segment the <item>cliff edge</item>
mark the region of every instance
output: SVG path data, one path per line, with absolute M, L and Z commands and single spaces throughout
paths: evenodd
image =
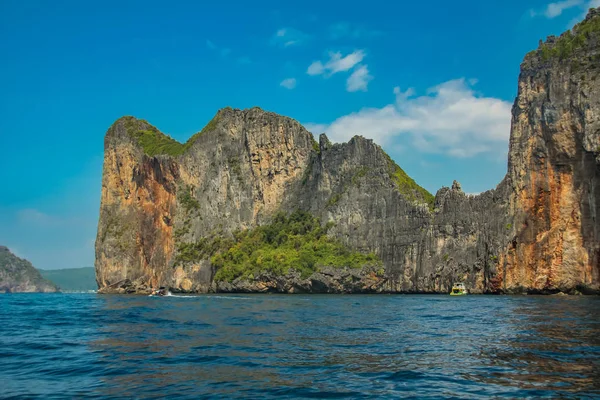
M 100 216 L 96 246 L 96 278 L 101 292 L 146 292 L 161 285 L 185 292 L 232 291 L 328 292 L 448 292 L 453 282 L 464 281 L 473 293 L 538 293 L 573 292 L 596 293 L 600 288 L 600 136 L 600 10 L 592 9 L 585 20 L 558 38 L 550 37 L 524 59 L 519 77 L 518 95 L 513 105 L 507 175 L 496 188 L 476 196 L 465 195 L 458 182 L 432 195 L 412 180 L 376 143 L 357 135 L 347 143 L 332 144 L 324 134 L 317 140 L 295 120 L 255 108 L 245 110 L 221 109 L 203 130 L 192 136 L 186 143 L 179 143 L 145 121 L 126 116 L 116 121 L 106 133 Z M 314 227 L 313 217 L 324 229 Z

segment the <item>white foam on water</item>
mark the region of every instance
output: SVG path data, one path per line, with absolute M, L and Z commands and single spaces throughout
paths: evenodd
M 227 296 L 205 295 L 175 295 L 170 293 L 161 297 L 166 297 L 187 298 L 194 298 L 215 299 L 231 299 L 236 300 L 247 299 L 251 299 L 251 297 L 247 297 Z

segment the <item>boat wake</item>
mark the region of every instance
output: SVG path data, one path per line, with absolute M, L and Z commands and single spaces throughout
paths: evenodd
M 198 295 L 186 294 L 180 295 L 174 294 L 170 291 L 166 290 L 164 288 L 155 291 L 148 296 L 150 297 L 163 297 L 186 298 L 192 298 L 215 299 L 220 299 L 243 300 L 247 300 L 252 298 L 244 295 L 244 297 L 240 296 L 233 296 L 210 294 L 204 294 Z

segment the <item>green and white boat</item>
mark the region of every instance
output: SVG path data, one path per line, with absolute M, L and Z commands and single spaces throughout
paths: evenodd
M 468 292 L 463 283 L 455 283 L 452 288 L 450 295 L 453 296 L 467 295 L 469 293 Z

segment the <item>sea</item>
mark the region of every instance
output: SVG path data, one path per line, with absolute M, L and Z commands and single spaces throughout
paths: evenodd
M 74 398 L 107 399 L 138 398 L 241 398 L 258 399 L 281 398 L 442 398 L 453 399 L 506 398 L 600 398 L 600 297 L 572 296 L 530 296 L 364 295 L 212 295 L 159 297 L 85 294 L 0 294 L 0 398 Z

